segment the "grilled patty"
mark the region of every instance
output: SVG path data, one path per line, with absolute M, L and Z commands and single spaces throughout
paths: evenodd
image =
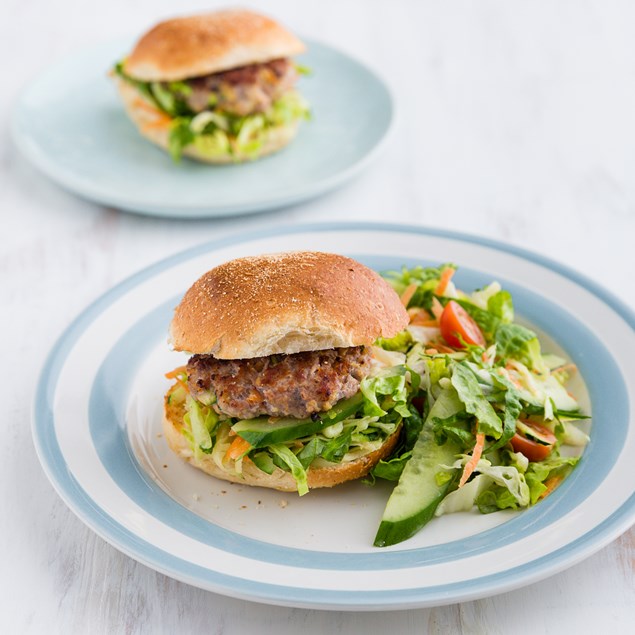
M 190 358 L 187 367 L 189 389 L 194 397 L 206 401 L 211 390 L 216 396 L 215 409 L 220 413 L 233 417 L 245 419 L 263 415 L 305 418 L 315 413 L 328 410 L 340 400 L 352 396 L 358 391 L 361 380 L 368 374 L 371 364 L 371 353 L 363 347 L 350 347 L 240 360 L 220 360 L 208 355 L 196 355 Z
M 284 58 L 260 64 L 253 64 L 201 77 L 190 79 L 185 82 L 192 91 L 184 98 L 190 109 L 196 113 L 207 110 L 211 107 L 240 116 L 263 112 L 296 82 L 298 75 L 292 62 L 288 59 Z

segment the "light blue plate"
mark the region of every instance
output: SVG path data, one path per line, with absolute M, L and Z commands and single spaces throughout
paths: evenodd
M 299 88 L 311 104 L 313 119 L 303 123 L 296 139 L 279 153 L 252 163 L 226 166 L 211 166 L 187 160 L 175 166 L 167 154 L 142 137 L 128 118 L 107 73 L 131 48 L 131 41 L 125 40 L 98 45 L 55 64 L 29 86 L 18 101 L 12 123 L 13 137 L 18 147 L 34 165 L 59 185 L 87 199 L 126 210 L 151 215 L 199 218 L 243 214 L 293 204 L 321 194 L 341 184 L 361 170 L 377 152 L 389 131 L 393 117 L 393 103 L 387 88 L 377 76 L 362 64 L 325 45 L 309 41 L 307 53 L 298 57 L 298 61 L 312 69 L 312 75 L 301 79 Z
M 429 606 L 473 599 L 509 590 L 541 579 L 575 563 L 606 545 L 635 521 L 635 486 L 631 476 L 635 434 L 631 421 L 635 387 L 624 379 L 635 374 L 633 351 L 635 318 L 631 310 L 596 284 L 550 260 L 510 246 L 462 234 L 397 225 L 331 224 L 278 229 L 202 245 L 159 263 L 118 285 L 88 308 L 66 331 L 50 354 L 39 381 L 34 408 L 33 433 L 38 456 L 50 480 L 71 509 L 98 534 L 125 553 L 151 567 L 183 581 L 226 595 L 282 605 L 331 609 L 374 610 Z M 300 498 L 257 488 L 231 487 L 187 466 L 170 452 L 160 434 L 164 372 L 176 365 L 165 340 L 173 308 L 189 283 L 216 263 L 243 255 L 293 249 L 325 249 L 347 254 L 380 271 L 450 261 L 460 265 L 455 280 L 462 289 L 481 287 L 495 278 L 512 292 L 518 313 L 558 344 L 577 366 L 585 383 L 593 418 L 590 441 L 577 468 L 553 494 L 533 508 L 484 525 L 497 515 L 455 514 L 435 519 L 414 538 L 392 548 L 376 549 L 371 544 L 388 492 L 352 483 Z M 288 496 L 288 505 L 279 506 L 281 497 Z

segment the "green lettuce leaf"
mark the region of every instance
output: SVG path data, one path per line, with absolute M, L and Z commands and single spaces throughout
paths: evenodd
M 450 377 L 450 358 L 445 356 L 439 356 L 437 357 L 430 357 L 426 358 L 426 362 L 429 372 L 430 385 L 436 385 L 443 378 Z
M 476 417 L 478 431 L 496 439 L 500 438 L 503 432 L 503 424 L 484 394 L 474 373 L 465 362 L 453 363 L 451 382 L 455 389 L 459 398 L 468 412 Z
M 445 419 L 435 418 L 431 419 L 433 433 L 437 444 L 442 445 L 449 439 L 453 441 L 462 450 L 466 450 L 473 447 L 475 442 L 475 438 L 472 432 L 470 423 L 473 418 L 469 413 L 458 413 Z
M 320 456 L 327 461 L 332 462 L 340 462 L 349 449 L 354 428 L 350 427 L 337 436 L 329 440 L 323 447 Z
M 487 448 L 488 453 L 503 447 L 509 442 L 516 432 L 516 423 L 523 409 L 520 395 L 513 384 L 503 376 L 491 371 L 490 375 L 495 386 L 504 389 L 504 397 L 498 399 L 504 403 L 503 422 L 503 431 L 499 439 L 492 445 Z
M 398 481 L 406 464 L 412 455 L 411 450 L 393 458 L 388 460 L 380 460 L 372 470 L 370 475 L 363 482 L 373 482 L 375 478 L 380 478 L 389 481 Z
M 175 118 L 171 124 L 168 139 L 168 150 L 174 162 L 178 163 L 181 159 L 184 148 L 194 142 L 196 136 L 190 127 L 190 120 L 185 118 Z
M 380 460 L 372 470 L 368 480 L 373 481 L 374 477 L 392 481 L 398 481 L 404 467 L 411 455 L 411 451 L 417 440 L 423 426 L 423 419 L 415 407 L 411 404 L 409 407 L 410 416 L 403 419 L 402 424 L 402 430 L 399 443 L 395 449 L 391 458 L 387 460 Z
M 291 473 L 297 485 L 299 496 L 305 495 L 309 491 L 306 471 L 299 459 L 286 445 L 280 444 L 269 445 L 269 450 L 283 462 Z
M 497 317 L 503 323 L 509 323 L 513 322 L 514 316 L 514 311 L 512 297 L 508 291 L 503 290 L 499 291 L 488 299 L 487 306 L 488 311 Z
M 372 377 L 368 377 L 361 381 L 360 389 L 365 398 L 364 411 L 367 416 L 383 416 L 387 414 L 387 409 L 391 408 L 404 417 L 410 416 L 410 412 L 407 406 L 408 392 L 406 381 L 406 366 L 396 366 Z
M 497 354 L 500 358 L 505 359 L 511 357 L 525 364 L 528 368 L 542 371 L 544 367 L 544 363 L 541 356 L 540 343 L 534 332 L 518 324 L 500 324 L 495 333 L 495 340 L 497 347 Z
M 411 334 L 406 329 L 392 338 L 387 339 L 385 338 L 378 338 L 376 344 L 386 350 L 404 352 L 408 351 L 413 341 Z
M 566 476 L 577 463 L 581 457 L 561 457 L 553 456 L 541 462 L 530 462 L 525 475 L 526 480 L 530 490 L 531 504 L 535 504 L 547 489 L 544 481 L 553 476 Z
M 325 442 L 317 436 L 313 436 L 304 446 L 301 451 L 297 454 L 297 458 L 305 469 L 308 469 L 314 459 L 320 456 L 325 446 Z
M 257 468 L 264 472 L 268 474 L 272 474 L 275 469 L 275 465 L 270 454 L 265 451 L 258 451 L 260 452 L 255 452 L 249 455 L 251 460 L 255 464 Z

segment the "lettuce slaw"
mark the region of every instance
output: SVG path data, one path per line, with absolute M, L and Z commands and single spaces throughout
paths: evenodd
M 113 72 L 122 80 L 130 84 L 157 109 L 169 117 L 168 149 L 173 161 L 178 163 L 181 159 L 185 148 L 193 145 L 202 156 L 211 159 L 221 159 L 234 157 L 238 160 L 256 158 L 275 131 L 294 126 L 300 121 L 310 119 L 311 111 L 307 101 L 295 90 L 288 90 L 264 112 L 241 116 L 218 109 L 211 101 L 207 110 L 197 113 L 190 109 L 185 98 L 192 89 L 186 82 L 145 82 L 134 79 L 125 73 L 123 61 L 114 66 Z M 307 70 L 296 66 L 305 75 Z

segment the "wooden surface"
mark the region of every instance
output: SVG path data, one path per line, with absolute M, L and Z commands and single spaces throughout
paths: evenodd
M 393 90 L 400 114 L 393 136 L 381 156 L 354 182 L 327 196 L 304 205 L 262 215 L 214 221 L 161 220 L 125 214 L 80 200 L 51 184 L 19 156 L 9 139 L 8 122 L 14 96 L 48 63 L 93 42 L 139 32 L 160 17 L 184 10 L 177 2 L 153 1 L 92 3 L 4 0 L 0 32 L 0 64 L 2 79 L 0 165 L 0 327 L 4 336 L 2 394 L 4 434 L 0 454 L 0 546 L 0 633 L 304 633 L 629 633 L 635 630 L 635 529 L 628 532 L 587 560 L 543 582 L 491 598 L 447 607 L 375 614 L 289 610 L 225 598 L 176 582 L 129 559 L 94 535 L 66 507 L 50 486 L 35 456 L 30 433 L 30 411 L 36 379 L 46 353 L 67 324 L 90 302 L 120 280 L 161 258 L 201 242 L 243 230 L 323 220 L 390 220 L 454 229 L 499 239 L 549 256 L 584 273 L 635 307 L 635 234 L 635 4 L 627 2 L 465 2 L 349 1 L 316 3 L 283 1 L 257 3 L 299 32 L 335 45 L 376 68 Z M 227 3 L 188 2 L 187 10 Z

